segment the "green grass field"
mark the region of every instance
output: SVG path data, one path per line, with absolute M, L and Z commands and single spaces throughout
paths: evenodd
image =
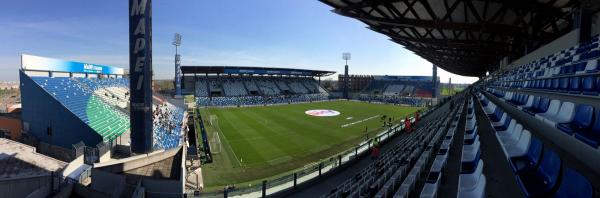
M 393 117 L 396 121 L 419 109 L 418 107 L 409 107 L 348 101 L 331 101 L 325 102 L 257 107 L 201 109 L 210 140 L 219 133 L 221 144 L 221 152 L 213 155 L 214 162 L 203 166 L 204 187 L 214 187 L 229 184 L 238 184 L 270 177 L 293 170 L 329 157 L 352 147 L 365 140 L 365 128 L 368 128 L 369 138 L 382 130 L 381 116 Z M 329 109 L 339 111 L 341 115 L 330 117 L 318 117 L 306 115 L 305 111 L 313 109 Z M 211 126 L 210 121 L 211 116 L 216 118 Z

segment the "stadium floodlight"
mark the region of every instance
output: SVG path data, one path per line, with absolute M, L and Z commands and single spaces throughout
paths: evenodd
M 173 42 L 172 44 L 176 46 L 180 46 L 181 44 L 181 34 L 177 33 L 175 33 L 174 37 Z
M 344 52 L 342 55 L 343 60 L 344 60 L 346 61 L 346 65 L 347 65 L 347 61 L 350 60 L 351 58 L 351 53 L 347 52 Z

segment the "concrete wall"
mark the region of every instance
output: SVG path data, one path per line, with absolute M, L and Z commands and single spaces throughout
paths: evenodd
M 167 150 L 161 150 L 146 154 L 139 155 L 132 157 L 121 159 L 116 160 L 112 160 L 107 163 L 98 163 L 94 164 L 94 168 L 98 168 L 110 172 L 115 173 L 119 173 L 141 167 L 161 161 L 165 159 L 173 156 L 177 154 L 181 147 L 171 149 Z
M 67 165 L 63 171 L 63 177 L 67 177 L 68 175 L 74 171 L 79 167 L 84 164 L 84 155 L 80 155 L 80 156 L 76 158 Z
M 124 175 L 116 174 L 96 169 L 92 169 L 92 175 L 93 181 L 91 185 L 91 189 L 95 191 L 99 191 L 117 197 L 122 193 L 125 187 L 126 183 Z
M 517 66 L 523 65 L 529 63 L 534 60 L 536 60 L 549 55 L 571 47 L 579 43 L 579 29 L 576 29 L 557 39 L 516 60 L 509 64 L 502 70 L 509 70 Z
M 29 196 L 31 194 L 32 197 L 45 197 L 50 193 L 51 179 L 50 174 L 45 176 L 41 176 L 35 177 L 14 179 L 2 181 L 0 181 L 0 197 L 7 198 L 20 198 Z
M 150 198 L 157 197 L 182 197 L 182 193 L 185 191 L 182 188 L 181 182 L 178 180 L 161 180 L 147 179 L 143 179 L 142 184 L 145 190 L 146 194 L 146 196 Z

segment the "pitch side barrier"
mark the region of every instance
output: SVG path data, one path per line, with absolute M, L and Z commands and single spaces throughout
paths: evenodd
M 316 162 L 311 165 L 271 177 L 260 182 L 253 183 L 249 185 L 238 186 L 234 189 L 224 190 L 221 192 L 203 192 L 200 196 L 205 197 L 262 197 L 287 190 L 295 188 L 300 184 L 308 182 L 314 182 L 321 178 L 327 173 L 334 173 L 344 167 L 355 162 L 362 156 L 366 155 L 372 146 L 374 139 L 381 143 L 385 143 L 403 131 L 404 127 L 403 121 L 401 124 L 397 124 L 381 132 L 375 136 L 347 150 L 320 161 Z M 436 109 L 436 107 L 431 107 L 421 112 L 422 119 Z M 415 122 L 415 117 L 410 117 L 411 124 Z

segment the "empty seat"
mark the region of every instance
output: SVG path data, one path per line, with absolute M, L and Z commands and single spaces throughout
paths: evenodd
M 593 197 L 593 188 L 589 180 L 579 173 L 573 169 L 567 168 L 563 175 L 562 181 L 559 188 L 553 197 L 560 198 L 575 198 L 573 197 L 582 198 L 589 198 Z
M 558 113 L 561 103 L 561 101 L 559 100 L 551 100 L 549 107 L 547 111 L 543 113 L 536 114 L 535 117 L 536 118 L 540 120 L 544 120 L 545 119 L 543 118 L 556 116 L 557 112 Z
M 532 169 L 537 166 L 538 163 L 540 159 L 541 154 L 543 150 L 543 143 L 538 139 L 534 137 L 532 137 L 529 146 L 525 155 L 519 156 L 510 157 L 511 165 L 513 172 L 517 172 L 517 173 L 523 170 L 527 170 Z
M 493 122 L 497 122 L 501 120 L 504 115 L 505 117 L 505 114 L 503 110 L 501 108 L 497 107 L 494 112 L 495 113 L 489 114 L 488 113 L 489 120 Z
M 561 123 L 557 124 L 557 128 L 566 133 L 571 135 L 576 131 L 582 131 L 590 127 L 591 123 L 593 117 L 594 109 L 592 106 L 588 105 L 578 105 L 573 119 L 571 122 L 565 123 Z
M 598 95 L 599 90 L 598 92 L 597 82 L 596 82 L 598 77 L 594 76 L 584 76 L 582 82 L 582 93 L 585 95 Z
M 558 91 L 561 92 L 568 92 L 569 86 L 569 78 L 567 77 L 562 77 L 564 78 L 560 78 Z
M 467 145 L 463 146 L 463 149 L 461 163 L 461 174 L 469 174 L 474 172 L 477 166 L 477 162 L 479 161 L 481 154 L 480 146 L 480 142 L 476 141 L 475 143 L 471 145 Z
M 598 63 L 598 59 L 594 59 L 596 60 L 589 60 L 586 65 L 586 69 L 585 69 L 587 73 L 595 73 L 600 71 L 600 65 Z
M 560 173 L 562 162 L 560 158 L 552 149 L 546 148 L 539 166 L 537 169 L 529 171 L 523 171 L 519 173 L 517 177 L 517 181 L 528 198 L 529 197 L 537 197 L 542 196 L 551 191 L 551 190 L 557 183 L 558 178 Z
M 575 107 L 574 103 L 570 102 L 563 102 L 557 114 L 553 116 L 548 116 L 544 118 L 544 122 L 554 127 L 556 127 L 557 122 L 558 123 L 563 123 L 570 122 L 572 119 L 575 108 Z
M 535 104 L 530 108 L 524 109 L 524 111 L 531 115 L 534 115 L 538 113 L 543 113 L 547 111 L 549 106 L 550 100 L 549 98 L 541 98 L 537 104 Z
M 513 144 L 508 145 L 504 145 L 507 157 L 511 157 L 522 156 L 526 154 L 530 145 L 531 139 L 532 137 L 530 132 L 526 130 L 521 134 L 521 135 L 518 141 Z
M 595 148 L 597 148 L 599 144 L 600 138 L 600 109 L 598 109 L 595 113 L 594 120 L 592 126 L 588 129 L 583 130 L 575 131 L 575 137 L 585 143 Z
M 569 89 L 569 93 L 574 94 L 580 94 L 581 92 L 581 85 L 580 87 L 581 81 L 581 77 L 577 76 L 570 78 Z
M 477 167 L 473 173 L 469 174 L 460 174 L 459 179 L 459 188 L 458 192 L 457 197 L 466 198 L 479 198 L 484 197 L 485 191 L 486 180 L 485 176 L 482 171 L 483 171 L 484 161 L 482 160 L 478 160 Z
M 502 133 L 497 133 L 498 138 L 500 139 L 502 144 L 504 144 L 507 142 L 514 141 L 518 140 L 522 132 L 523 128 L 523 126 L 522 125 L 517 123 L 513 130 L 507 130 L 506 132 Z

